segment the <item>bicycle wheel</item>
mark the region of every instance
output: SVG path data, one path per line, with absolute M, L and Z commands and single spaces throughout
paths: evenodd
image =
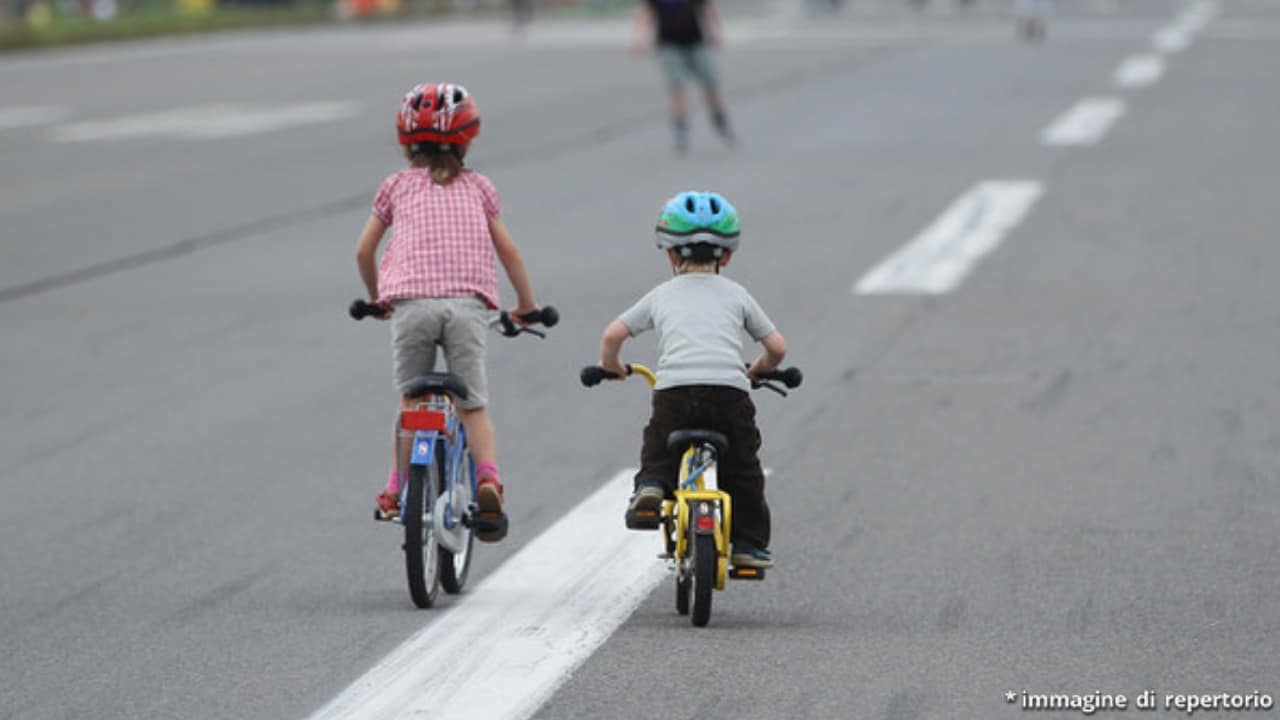
M 717 563 L 717 554 L 714 536 L 693 534 L 691 543 L 692 584 L 692 608 L 691 621 L 694 626 L 702 627 L 708 623 L 711 614 L 712 594 L 715 582 Z
M 454 486 L 455 497 L 450 499 L 451 519 L 457 526 L 457 531 L 461 537 L 461 543 L 458 552 L 452 552 L 442 546 L 438 546 L 441 585 L 448 594 L 460 593 L 466 582 L 472 555 L 474 536 L 472 529 L 461 522 L 471 498 L 472 460 L 469 452 L 464 451 L 463 457 Z M 445 458 L 441 456 L 438 464 L 441 481 L 441 491 L 445 491 Z
M 410 465 L 405 504 L 401 511 L 405 534 L 404 546 L 408 583 L 411 596 L 416 606 L 424 609 L 432 606 L 438 594 L 440 565 L 435 538 L 435 531 L 430 515 L 435 505 L 439 474 L 435 466 Z
M 676 586 L 676 608 L 679 615 L 688 615 L 690 610 L 690 597 L 691 583 L 688 559 L 682 559 L 677 562 Z M 674 520 L 669 516 L 665 516 L 663 522 L 663 528 L 667 553 L 673 556 L 675 551 L 675 535 Z
M 677 576 L 676 581 L 676 608 L 679 615 L 688 615 L 690 611 L 690 602 L 691 580 L 686 574 L 685 576 Z

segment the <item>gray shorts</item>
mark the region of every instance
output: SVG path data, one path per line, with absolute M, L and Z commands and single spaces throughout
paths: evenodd
M 395 380 L 397 391 L 402 393 L 413 378 L 435 371 L 437 345 L 443 348 L 447 371 L 462 378 L 468 389 L 468 397 L 466 401 L 456 400 L 459 406 L 466 409 L 478 409 L 487 405 L 486 347 L 490 310 L 481 299 L 470 297 L 397 300 L 393 304 L 394 312 L 390 321 Z
M 669 93 L 683 89 L 685 73 L 692 73 L 702 85 L 703 89 L 709 91 L 717 88 L 717 79 L 709 48 L 704 45 L 658 45 L 657 54 L 665 76 Z

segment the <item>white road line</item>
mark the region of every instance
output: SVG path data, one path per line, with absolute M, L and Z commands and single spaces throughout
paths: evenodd
M 1151 85 L 1161 78 L 1165 70 L 1164 60 L 1158 55 L 1150 54 L 1141 54 L 1128 57 L 1117 69 L 1114 76 L 1115 83 L 1121 88 L 1138 88 Z
M 62 118 L 66 113 L 65 109 L 55 107 L 34 106 L 30 107 L 20 107 L 0 108 L 0 130 L 4 130 L 18 128 L 48 124 L 55 122 Z
M 330 101 L 271 107 L 249 107 L 236 104 L 221 104 L 181 108 L 164 112 L 129 116 L 106 120 L 71 124 L 55 128 L 51 137 L 57 142 L 116 141 L 158 136 L 188 140 L 211 140 L 269 132 L 294 127 L 331 122 L 353 116 L 360 112 L 360 104 L 352 102 Z
M 656 557 L 661 545 L 654 533 L 627 532 L 621 522 L 634 470 L 618 474 L 444 611 L 312 716 L 312 720 L 395 718 L 521 720 L 532 715 L 570 675 L 617 629 L 668 571 Z
M 1093 145 L 1102 140 L 1114 122 L 1124 114 L 1126 107 L 1123 99 L 1105 97 L 1103 98 L 1087 98 L 1079 102 L 1042 131 L 1041 139 L 1044 144 L 1052 146 L 1074 146 Z
M 1203 31 L 1220 13 L 1220 9 L 1216 3 L 1203 0 L 1188 7 L 1169 25 L 1158 31 L 1153 38 L 1153 46 L 1162 53 L 1172 54 L 1185 50 L 1197 34 Z
M 866 273 L 853 287 L 856 294 L 942 294 L 955 289 L 983 256 L 994 250 L 1011 230 L 1019 224 L 1042 193 L 1043 183 L 1027 180 L 991 180 L 981 182 L 954 202 L 941 216 L 906 245 Z
M 1186 31 L 1183 27 L 1174 25 L 1159 30 L 1153 38 L 1153 45 L 1158 51 L 1168 54 L 1177 53 L 1186 49 L 1190 43 L 1190 38 Z
M 1188 8 L 1181 16 L 1181 21 L 1188 30 L 1194 34 L 1203 31 L 1220 13 L 1220 8 L 1216 3 L 1203 0 Z

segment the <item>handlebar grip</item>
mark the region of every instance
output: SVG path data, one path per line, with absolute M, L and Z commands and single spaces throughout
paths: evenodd
M 559 313 L 553 306 L 544 306 L 540 310 L 517 316 L 521 321 L 530 324 L 540 324 L 548 328 L 557 324 L 559 320 Z M 503 329 L 503 334 L 512 337 L 523 331 L 539 335 L 543 335 L 526 327 L 522 329 L 517 326 L 510 315 L 505 310 L 500 312 L 499 321 Z
M 609 372 L 598 366 L 587 366 L 582 369 L 580 373 L 580 380 L 585 387 L 592 387 L 597 385 L 606 379 L 618 379 L 618 374 Z M 628 363 L 626 367 L 628 374 L 631 374 L 631 367 Z
M 349 314 L 351 318 L 358 321 L 366 317 L 374 316 L 375 317 L 385 315 L 387 311 L 385 307 L 359 299 L 355 299 L 349 307 Z
M 801 385 L 803 380 L 803 374 L 799 368 L 793 366 L 787 368 L 778 370 L 761 376 L 761 380 L 776 380 L 782 382 L 787 388 L 795 388 Z
M 592 387 L 597 385 L 605 379 L 613 376 L 613 374 L 607 372 L 598 366 L 588 366 L 583 368 L 580 373 L 580 381 L 586 387 Z
M 524 317 L 527 321 L 539 323 L 548 328 L 555 326 L 559 321 L 559 312 L 552 306 L 544 306 L 537 314 L 530 314 L 536 317 Z

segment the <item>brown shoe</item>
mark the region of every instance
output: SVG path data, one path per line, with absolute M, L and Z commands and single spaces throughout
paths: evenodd
M 479 512 L 486 514 L 503 514 L 503 487 L 499 481 L 490 477 L 484 477 L 477 482 L 476 501 Z

